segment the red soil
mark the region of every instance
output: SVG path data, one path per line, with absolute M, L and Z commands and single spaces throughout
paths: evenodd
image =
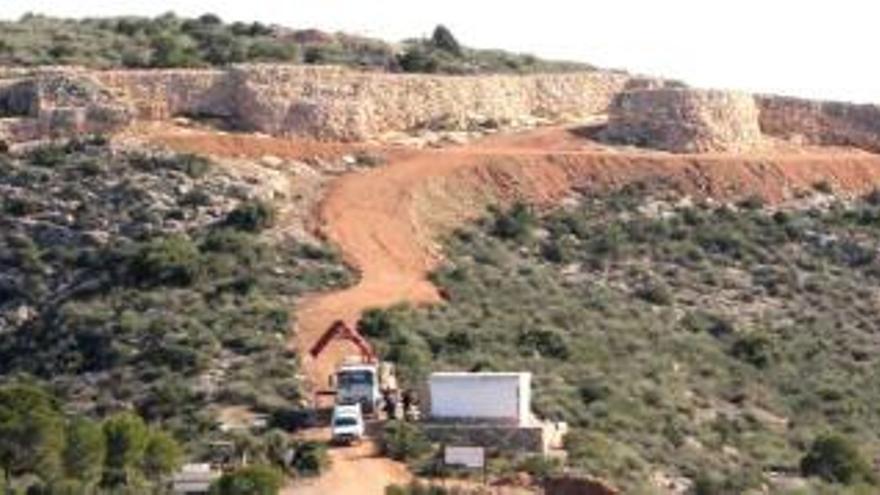
M 310 295 L 299 304 L 294 344 L 302 353 L 338 318 L 354 324 L 363 310 L 403 302 L 419 304 L 440 302 L 440 294 L 427 277 L 442 259 L 436 238 L 452 228 L 485 213 L 487 206 L 520 200 L 541 206 L 552 206 L 574 190 L 593 191 L 613 189 L 638 181 L 662 181 L 686 195 L 724 200 L 758 196 L 770 203 L 779 203 L 826 181 L 840 194 L 860 194 L 880 185 L 880 156 L 850 150 L 794 149 L 754 156 L 712 155 L 679 155 L 607 148 L 581 139 L 562 129 L 550 128 L 529 133 L 494 137 L 464 146 L 424 151 L 387 149 L 391 162 L 385 166 L 343 176 L 331 183 L 317 214 L 318 232 L 341 250 L 347 262 L 361 274 L 357 285 L 340 291 Z M 254 157 L 270 154 L 287 157 L 300 157 L 322 153 L 337 154 L 350 151 L 351 147 L 245 136 L 212 136 L 204 134 L 156 139 L 175 148 L 215 154 Z M 346 343 L 334 343 L 317 361 L 304 356 L 305 368 L 313 385 L 323 387 L 337 362 L 356 351 Z M 398 466 L 391 464 L 383 468 L 363 466 L 371 472 L 370 479 L 383 483 L 401 480 Z M 373 493 L 353 484 L 350 491 L 325 493 Z M 360 483 L 360 477 L 351 475 L 351 484 Z

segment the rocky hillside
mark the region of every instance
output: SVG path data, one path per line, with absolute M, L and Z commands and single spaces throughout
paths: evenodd
M 576 469 L 611 480 L 627 493 L 739 494 L 744 493 L 873 493 L 868 462 L 880 453 L 876 348 L 880 345 L 876 315 L 880 307 L 880 219 L 877 193 L 849 204 L 835 201 L 824 183 L 784 210 L 765 208 L 760 200 L 752 199 L 733 205 L 694 203 L 653 183 L 626 187 L 621 192 L 572 199 L 561 209 L 542 217 L 523 205 L 494 213 L 477 225 L 457 232 L 446 240 L 447 262 L 433 277 L 449 300 L 442 306 L 369 311 L 361 327 L 415 384 L 429 370 L 530 370 L 536 375 L 534 408 L 540 416 L 568 422 L 574 429 L 566 441 L 570 464 Z M 836 455 L 841 467 L 816 469 L 812 461 Z M 828 435 L 845 448 L 818 454 Z
M 7 380 L 26 373 L 56 390 L 70 409 L 99 414 L 134 407 L 150 421 L 163 421 L 185 440 L 200 438 L 215 427 L 217 407 L 243 405 L 267 412 L 291 405 L 300 399 L 295 358 L 284 351 L 294 298 L 303 292 L 345 283 L 348 276 L 333 255 L 318 246 L 285 238 L 270 241 L 259 233 L 273 224 L 274 208 L 269 200 L 274 189 L 256 177 L 246 178 L 196 156 L 118 149 L 97 138 L 35 148 L 15 155 L 0 155 L 0 366 L 0 376 Z

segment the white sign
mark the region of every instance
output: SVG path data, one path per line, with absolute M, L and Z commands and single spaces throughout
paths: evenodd
M 485 463 L 485 457 L 484 448 L 480 447 L 460 447 L 446 446 L 444 452 L 444 461 L 446 465 L 458 465 L 470 468 L 483 468 Z

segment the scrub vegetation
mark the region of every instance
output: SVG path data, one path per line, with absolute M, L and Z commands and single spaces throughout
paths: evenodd
M 15 155 L 0 155 L 0 190 L 4 191 L 0 209 L 0 378 L 0 384 L 33 383 L 50 392 L 57 410 L 98 419 L 127 411 L 173 435 L 193 458 L 199 458 L 210 440 L 226 438 L 218 429 L 218 415 L 227 406 L 270 415 L 270 424 L 285 425 L 302 398 L 296 357 L 286 346 L 292 324 L 291 311 L 300 293 L 349 284 L 349 274 L 331 250 L 292 240 L 275 241 L 261 233 L 275 222 L 274 205 L 256 198 L 253 184 L 226 173 L 206 159 L 194 156 L 115 149 L 99 137 L 51 145 Z M 272 459 L 270 440 L 234 437 L 239 452 L 247 451 L 251 459 Z M 301 459 L 314 472 L 322 463 Z
M 28 14 L 16 21 L 0 22 L 0 66 L 77 65 L 101 68 L 150 68 L 203 67 L 255 62 L 334 65 L 402 72 L 479 73 L 519 73 L 591 69 L 587 64 L 543 60 L 533 56 L 494 50 L 477 50 L 462 46 L 447 28 L 439 25 L 430 38 L 407 40 L 400 44 L 392 44 L 381 40 L 338 33 L 331 34 L 312 29 L 298 30 L 255 22 L 225 22 L 213 13 L 194 18 L 186 18 L 168 13 L 154 18 L 134 17 L 67 19 Z
M 533 409 L 543 418 L 567 421 L 573 429 L 566 446 L 572 467 L 613 481 L 630 493 L 649 493 L 648 480 L 657 474 L 690 479 L 693 493 L 742 493 L 762 487 L 771 472 L 784 479 L 809 477 L 811 487 L 797 493 L 872 493 L 875 480 L 869 462 L 880 452 L 877 371 L 880 298 L 880 195 L 873 194 L 857 202 L 791 210 L 769 210 L 757 199 L 726 206 L 684 203 L 661 189 L 634 185 L 612 194 L 582 198 L 579 205 L 540 215 L 523 205 L 491 212 L 484 221 L 451 234 L 446 243 L 447 262 L 433 277 L 449 297 L 448 304 L 426 308 L 401 307 L 368 311 L 363 328 L 386 357 L 397 362 L 405 379 L 415 382 L 432 370 L 528 370 L 535 374 Z

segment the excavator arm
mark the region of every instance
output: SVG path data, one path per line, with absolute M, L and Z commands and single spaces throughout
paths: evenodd
M 343 320 L 336 320 L 321 336 L 312 347 L 309 352 L 312 358 L 317 358 L 332 340 L 337 339 L 350 341 L 356 346 L 365 362 L 377 362 L 377 357 L 372 347 L 367 340 L 362 337 L 356 330 L 351 328 Z

